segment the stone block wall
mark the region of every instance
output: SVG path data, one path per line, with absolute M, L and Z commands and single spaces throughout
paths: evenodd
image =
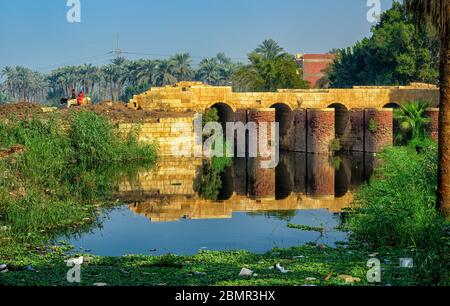
M 180 152 L 182 149 L 191 152 L 190 156 L 194 156 L 194 150 L 202 150 L 201 146 L 195 144 L 194 123 L 194 114 L 188 114 L 185 116 L 179 116 L 172 118 L 159 118 L 156 122 L 142 123 L 119 123 L 119 131 L 124 134 L 135 132 L 138 134 L 138 140 L 143 142 L 154 143 L 157 145 L 159 156 L 173 156 L 175 152 Z
M 307 153 L 330 154 L 330 146 L 332 142 L 335 137 L 335 109 L 307 109 Z

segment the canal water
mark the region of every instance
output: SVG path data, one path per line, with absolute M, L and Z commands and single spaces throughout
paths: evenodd
M 212 171 L 209 162 L 187 159 L 161 158 L 156 167 L 121 179 L 115 194 L 116 200 L 124 204 L 112 209 L 102 210 L 99 225 L 89 231 L 62 238 L 80 250 L 103 256 L 118 256 L 130 254 L 158 255 L 163 254 L 191 255 L 203 250 L 246 250 L 256 253 L 264 253 L 275 247 L 285 248 L 313 242 L 332 246 L 347 239 L 347 234 L 337 229 L 341 222 L 341 212 L 350 205 L 355 190 L 369 178 L 373 168 L 374 157 L 368 154 L 356 153 L 333 158 L 327 156 L 287 153 L 282 153 L 277 169 L 259 170 L 250 159 L 236 159 L 222 172 Z M 291 224 L 324 228 L 320 231 L 304 231 L 287 226 Z

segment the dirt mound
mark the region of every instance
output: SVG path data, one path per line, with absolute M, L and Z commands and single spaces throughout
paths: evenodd
M 127 107 L 126 103 L 118 102 L 113 102 L 108 101 L 97 104 L 86 106 L 77 106 L 69 109 L 65 108 L 61 108 L 51 112 L 45 112 L 43 108 L 45 105 L 23 102 L 0 105 L 0 119 L 8 119 L 12 116 L 18 119 L 26 119 L 38 114 L 44 116 L 51 114 L 58 114 L 65 118 L 69 117 L 71 111 L 79 112 L 80 111 L 92 111 L 108 118 L 114 122 L 128 122 L 133 123 L 156 122 L 159 118 L 178 117 L 184 116 L 184 114 L 177 113 L 153 112 L 142 110 L 135 110 Z
M 15 117 L 19 119 L 32 117 L 35 114 L 39 114 L 43 113 L 42 105 L 34 103 L 24 102 L 17 103 L 5 104 L 0 105 L 0 118 L 5 118 L 7 119 L 11 117 Z
M 98 104 L 76 108 L 74 110 L 89 110 L 109 118 L 113 121 L 139 122 L 151 122 L 157 120 L 158 118 L 155 113 L 150 112 L 146 111 L 138 111 L 128 108 L 126 104 L 119 102 L 113 102 L 108 101 Z
M 76 111 L 89 110 L 109 118 L 115 122 L 130 122 L 134 123 L 155 122 L 162 118 L 172 118 L 185 116 L 185 114 L 179 113 L 155 112 L 143 110 L 135 110 L 128 107 L 125 103 L 119 102 L 113 102 L 107 101 L 95 105 L 76 107 L 72 109 Z

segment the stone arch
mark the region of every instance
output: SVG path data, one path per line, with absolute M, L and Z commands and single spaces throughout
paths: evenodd
M 349 109 L 343 104 L 338 102 L 332 104 L 327 107 L 335 109 L 335 129 L 336 139 L 339 139 L 344 147 L 347 147 L 346 142 L 350 141 L 349 140 L 349 136 L 351 131 L 350 114 Z
M 275 109 L 275 122 L 279 122 L 279 126 L 280 148 L 283 150 L 292 150 L 294 146 L 295 133 L 294 120 L 295 120 L 294 113 L 290 106 L 285 103 L 276 103 L 272 105 L 271 104 L 270 108 Z
M 386 109 L 387 107 L 387 109 L 391 108 L 392 109 L 396 109 L 401 107 L 401 105 L 395 102 L 390 102 L 386 104 L 382 107 Z

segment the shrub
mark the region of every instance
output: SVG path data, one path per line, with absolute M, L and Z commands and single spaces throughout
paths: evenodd
M 394 111 L 394 119 L 398 120 L 400 129 L 400 133 L 396 137 L 396 142 L 404 142 L 411 139 L 414 140 L 422 140 L 427 138 L 427 126 L 431 120 L 424 115 L 430 103 L 418 101 L 415 102 L 411 102 L 404 105 Z
M 355 214 L 352 219 L 352 230 L 366 240 L 376 245 L 387 246 L 424 246 L 429 245 L 442 229 L 442 218 L 436 209 L 437 163 L 437 147 L 431 143 L 420 155 L 415 148 L 409 147 L 390 148 L 381 153 L 381 162 L 370 182 L 361 188 L 356 195 Z

